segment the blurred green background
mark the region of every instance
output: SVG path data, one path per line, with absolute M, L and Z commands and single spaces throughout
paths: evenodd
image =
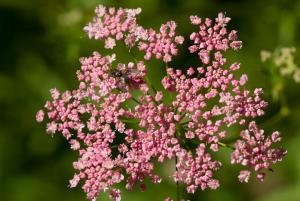
M 83 201 L 87 199 L 80 188 L 68 189 L 68 181 L 73 175 L 72 161 L 76 159 L 77 154 L 69 150 L 69 146 L 61 136 L 51 136 L 46 134 L 43 126 L 35 122 L 35 114 L 49 97 L 48 89 L 55 87 L 61 90 L 77 88 L 75 72 L 79 67 L 79 56 L 90 56 L 94 50 L 105 53 L 102 43 L 88 39 L 82 28 L 92 19 L 94 8 L 99 4 L 127 7 L 141 7 L 143 11 L 138 21 L 146 27 L 158 27 L 167 20 L 174 20 L 178 22 L 178 32 L 186 36 L 196 28 L 189 24 L 189 15 L 194 14 L 201 16 L 215 17 L 219 11 L 225 11 L 232 19 L 230 25 L 239 31 L 239 37 L 243 42 L 243 48 L 240 52 L 228 55 L 229 60 L 236 60 L 242 62 L 242 70 L 249 75 L 249 88 L 263 87 L 265 91 L 265 99 L 270 102 L 266 116 L 258 121 L 268 132 L 278 128 L 283 134 L 283 146 L 289 150 L 283 162 L 276 166 L 274 173 L 269 172 L 264 183 L 258 183 L 253 176 L 249 184 L 239 184 L 236 177 L 240 168 L 229 165 L 230 151 L 224 150 L 220 156 L 224 166 L 217 175 L 221 182 L 221 187 L 215 191 L 198 192 L 194 195 L 183 195 L 191 200 L 210 201 L 300 201 L 300 86 L 291 79 L 284 79 L 284 89 L 280 95 L 285 99 L 284 105 L 272 99 L 271 92 L 272 88 L 271 77 L 263 70 L 270 67 L 260 61 L 260 49 L 273 50 L 280 46 L 294 46 L 300 50 L 300 0 L 294 0 L 112 0 L 0 0 L 0 6 L 0 120 L 0 201 Z M 122 200 L 128 201 L 158 201 L 170 195 L 175 197 L 175 186 L 167 177 L 161 185 L 150 185 L 147 191 L 143 193 L 136 191 L 128 193 L 124 191 Z M 187 52 L 181 51 L 179 57 L 170 65 L 187 67 L 195 62 Z M 150 61 L 152 75 L 156 74 L 161 75 L 161 62 Z M 174 170 L 171 163 L 159 168 L 166 175 Z M 300 63 L 299 50 L 296 54 L 296 63 Z M 120 48 L 117 52 L 124 53 L 125 58 L 128 54 Z M 97 200 L 106 200 L 108 196 L 104 195 Z

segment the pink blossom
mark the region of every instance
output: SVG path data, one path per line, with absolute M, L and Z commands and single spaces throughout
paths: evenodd
M 199 26 L 199 32 L 194 32 L 190 35 L 190 39 L 194 41 L 194 45 L 190 46 L 189 49 L 191 53 L 198 52 L 199 57 L 201 61 L 205 64 L 209 64 L 210 60 L 209 59 L 209 53 L 212 51 L 226 51 L 230 47 L 236 51 L 242 47 L 242 41 L 236 41 L 237 36 L 234 30 L 229 33 L 229 35 L 226 27 L 230 20 L 230 18 L 226 17 L 223 13 L 219 13 L 217 18 L 215 18 L 214 24 L 211 19 L 206 18 L 202 24 L 200 18 L 196 16 L 190 16 L 191 23 Z
M 250 122 L 248 130 L 243 130 L 240 135 L 241 135 L 242 139 L 237 141 L 235 145 L 235 149 L 231 156 L 231 163 L 239 163 L 243 165 L 243 166 L 247 166 L 252 167 L 254 171 L 258 173 L 257 178 L 262 182 L 266 174 L 262 170 L 271 170 L 271 164 L 274 164 L 282 160 L 282 159 L 286 154 L 287 152 L 281 148 L 272 148 L 273 143 L 280 141 L 279 135 L 278 131 L 274 132 L 272 136 L 276 136 L 276 138 L 266 137 L 263 130 L 259 129 L 254 121 Z M 243 181 L 246 179 L 239 179 Z
M 120 196 L 121 191 L 118 189 L 112 189 L 109 194 L 109 197 L 113 199 L 115 201 L 121 201 L 121 194 Z
M 161 91 L 157 92 L 157 93 L 155 97 L 155 100 L 158 102 L 162 100 L 163 96 L 162 92 Z
M 244 182 L 248 183 L 250 177 L 250 173 L 252 172 L 245 170 L 241 170 L 243 171 L 240 171 L 238 178 L 240 182 Z
M 71 149 L 76 150 L 80 149 L 80 143 L 76 140 L 72 139 L 71 141 L 70 139 Z
M 76 187 L 79 181 L 80 181 L 80 177 L 79 176 L 75 174 L 72 180 L 70 180 L 70 188 L 72 188 Z
M 186 70 L 180 70 L 174 67 L 166 69 L 166 75 L 162 78 L 160 91 L 157 91 L 148 78 L 147 66 L 143 59 L 127 63 L 117 63 L 115 54 L 104 56 L 95 51 L 90 57 L 80 58 L 81 67 L 77 72 L 78 88 L 61 93 L 55 88 L 50 90 L 52 100 L 46 102 L 44 110 L 38 110 L 36 121 L 43 122 L 45 112 L 49 120 L 46 126 L 47 134 L 61 133 L 71 145 L 71 149 L 78 151 L 80 157 L 72 163 L 76 173 L 70 181 L 70 188 L 76 187 L 80 181 L 88 199 L 95 200 L 103 192 L 108 191 L 110 198 L 116 201 L 121 200 L 121 191 L 115 186 L 120 183 L 124 183 L 126 189 L 131 190 L 138 185 L 141 191 L 146 190 L 144 180 L 149 179 L 156 185 L 163 179 L 155 173 L 156 162 L 163 163 L 168 160 L 177 160 L 176 169 L 172 174 L 173 181 L 185 184 L 187 193 L 194 193 L 199 189 L 217 189 L 221 184 L 213 173 L 221 168 L 221 162 L 214 159 L 211 153 L 221 151 L 222 146 L 234 149 L 231 155 L 231 162 L 252 168 L 261 182 L 265 178 L 265 170 L 270 170 L 272 165 L 280 161 L 286 153 L 284 149 L 271 147 L 282 139 L 276 130 L 270 137 L 265 135 L 263 130 L 259 129 L 254 120 L 265 113 L 264 110 L 267 104 L 261 97 L 263 93 L 262 89 L 247 90 L 246 86 L 248 79 L 247 75 L 237 76 L 235 71 L 239 70 L 240 64 L 236 62 L 228 65 L 223 53 L 230 49 L 237 50 L 243 45 L 237 39 L 237 32 L 226 30 L 230 19 L 221 12 L 214 21 L 208 18 L 202 20 L 196 16 L 190 16 L 191 23 L 199 27 L 199 31 L 192 33 L 189 38 L 195 43 L 188 48 L 191 53 L 197 53 L 199 58 L 199 66 L 191 66 Z M 173 21 L 162 24 L 159 31 L 150 28 L 146 29 L 137 24 L 136 17 L 142 9 L 107 8 L 101 5 L 95 9 L 96 16 L 92 22 L 84 28 L 90 38 L 104 41 L 106 49 L 113 49 L 116 45 L 116 41 L 123 40 L 131 52 L 134 46 L 144 54 L 144 60 L 149 60 L 152 58 L 161 59 L 168 64 L 178 53 L 178 45 L 183 44 L 184 38 L 176 35 L 177 24 Z M 227 136 L 227 128 L 235 125 L 244 129 L 233 147 L 222 142 Z M 240 182 L 249 182 L 250 170 L 241 170 L 238 178 Z M 171 201 L 170 197 L 165 201 Z
M 195 72 L 193 68 L 191 67 L 190 67 L 187 72 L 187 76 L 188 75 L 192 76 Z
M 197 16 L 190 16 L 191 23 L 195 25 L 200 25 L 201 23 L 201 18 L 200 18 Z
M 182 36 L 176 36 L 175 39 L 175 43 L 179 44 L 183 44 L 184 40 L 184 37 Z
M 44 111 L 43 110 L 39 110 L 36 115 L 36 121 L 38 122 L 42 122 L 44 119 Z
M 47 133 L 52 134 L 54 134 L 57 130 L 57 124 L 54 122 L 49 123 L 47 125 L 47 130 L 46 128 Z
M 218 170 L 222 164 L 218 161 L 213 161 L 210 154 L 205 152 L 205 144 L 200 144 L 196 150 L 196 156 L 195 158 L 189 153 L 183 150 L 177 153 L 178 161 L 176 165 L 178 171 L 174 175 L 175 181 L 179 181 L 187 184 L 187 191 L 190 193 L 194 193 L 198 186 L 203 190 L 207 188 L 215 189 L 219 187 L 219 183 L 218 180 L 212 178 L 212 172 Z
M 124 34 L 132 34 L 131 31 L 135 29 L 137 26 L 135 17 L 141 12 L 141 8 L 135 9 L 127 9 L 119 8 L 121 9 L 112 8 L 106 9 L 103 5 L 99 5 L 96 9 L 95 12 L 97 16 L 93 20 L 93 21 L 88 24 L 84 29 L 88 34 L 89 38 L 93 38 L 97 39 L 104 40 L 111 38 L 106 44 L 106 48 L 113 48 L 113 44 L 112 39 L 115 38 L 119 40 L 123 39 Z
M 114 47 L 115 45 L 116 47 L 115 39 L 108 37 L 105 41 L 105 48 L 108 49 L 113 49 Z
M 185 39 L 181 36 L 176 36 L 175 30 L 177 25 L 174 21 L 170 21 L 165 24 L 161 25 L 160 30 L 160 32 L 158 33 L 152 29 L 149 29 L 147 32 L 148 37 L 146 38 L 149 40 L 144 40 L 139 42 L 139 50 L 141 51 L 145 51 L 146 53 L 144 59 L 149 60 L 153 54 L 156 58 L 157 59 L 163 58 L 163 60 L 166 64 L 172 60 L 172 56 L 176 56 L 178 52 L 177 45 L 182 44 L 184 40 Z
M 116 45 L 115 40 L 124 40 L 125 44 L 130 48 L 134 47 L 135 45 L 138 46 L 139 50 L 145 52 L 144 58 L 149 61 L 151 58 L 154 54 L 156 59 L 163 59 L 164 62 L 167 63 L 171 61 L 173 56 L 176 56 L 178 51 L 177 46 L 183 44 L 184 38 L 175 34 L 176 24 L 174 21 L 170 21 L 160 27 L 160 32 L 156 32 L 155 30 L 151 29 L 146 29 L 141 26 L 137 24 L 136 16 L 140 14 L 141 10 L 140 8 L 134 9 L 125 9 L 121 8 L 117 9 L 113 7 L 108 9 L 101 5 L 95 9 L 96 16 L 84 29 L 88 34 L 89 38 L 93 38 L 97 40 L 105 40 L 105 49 L 113 49 Z
M 59 91 L 55 88 L 54 88 L 50 90 L 51 95 L 54 100 L 58 99 L 60 95 Z

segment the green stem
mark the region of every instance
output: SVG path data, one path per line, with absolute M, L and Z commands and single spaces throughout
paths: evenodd
M 182 126 L 183 126 L 189 123 L 191 121 L 186 121 L 188 122 L 183 122 L 179 124 Z
M 176 200 L 179 201 L 180 197 L 179 199 L 180 195 L 179 188 L 179 183 L 177 179 L 176 184 Z M 178 169 L 176 165 L 177 165 L 178 159 L 176 155 L 175 156 L 175 168 L 177 173 L 178 173 Z
M 177 179 L 176 184 L 176 200 L 179 201 L 180 199 L 180 191 L 179 186 L 179 182 Z M 181 134 L 179 128 L 176 126 L 177 128 L 177 130 L 175 134 L 175 136 L 179 141 Z M 175 153 L 175 168 L 177 175 L 178 173 L 178 169 L 177 167 L 178 159 Z
M 111 149 L 118 148 L 119 145 L 112 145 L 114 146 L 110 146 Z
M 131 97 L 132 100 L 138 104 L 142 105 L 141 104 L 141 102 L 140 102 L 136 99 L 133 97 Z
M 218 146 L 219 145 L 223 147 L 229 148 L 233 150 L 234 150 L 236 149 L 232 146 L 221 142 L 218 142 Z
M 154 95 L 158 92 L 157 91 L 151 82 L 147 75 L 145 77 L 146 81 L 148 84 L 149 86 L 150 84 L 152 91 L 153 89 Z
M 126 119 L 119 119 L 124 123 L 137 123 L 140 122 L 136 119 L 132 120 Z

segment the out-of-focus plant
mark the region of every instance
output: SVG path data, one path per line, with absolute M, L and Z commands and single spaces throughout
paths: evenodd
M 294 80 L 296 83 L 300 83 L 300 67 L 296 64 L 295 59 L 296 47 L 281 47 L 274 50 L 275 51 L 262 50 L 260 54 L 261 54 L 261 60 L 264 64 L 264 68 L 268 73 L 270 75 L 272 96 L 273 100 L 279 102 L 281 107 L 279 116 L 283 117 L 289 115 L 289 108 L 285 96 L 284 91 L 287 84 L 287 80 L 290 79 Z
M 238 77 L 234 73 L 240 69 L 240 64 L 236 62 L 228 65 L 223 53 L 231 50 L 238 51 L 242 46 L 242 42 L 237 40 L 237 31 L 226 29 L 230 19 L 220 12 L 214 20 L 191 16 L 190 20 L 198 29 L 189 36 L 192 43 L 188 49 L 190 53 L 197 53 L 200 64 L 183 71 L 169 66 L 173 57 L 177 56 L 180 46 L 184 41 L 184 37 L 176 35 L 176 22 L 170 21 L 160 26 L 160 30 L 146 29 L 138 24 L 136 18 L 142 9 L 107 8 L 101 5 L 96 10 L 96 17 L 84 29 L 92 39 L 105 41 L 104 49 L 115 49 L 119 41 L 128 47 L 133 61 L 126 64 L 118 62 L 115 54 L 104 56 L 96 52 L 91 57 L 81 58 L 81 68 L 77 73 L 79 84 L 77 89 L 61 93 L 56 89 L 51 89 L 52 100 L 46 102 L 44 110 L 38 111 L 36 118 L 38 122 L 47 121 L 46 129 L 49 134 L 60 133 L 69 141 L 72 150 L 79 150 L 79 159 L 72 164 L 77 171 L 70 183 L 70 187 L 75 187 L 83 180 L 83 188 L 89 199 L 96 200 L 101 192 L 108 191 L 111 198 L 118 201 L 121 199 L 120 190 L 115 185 L 124 181 L 127 190 L 131 190 L 138 184 L 143 192 L 146 188 L 145 179 L 150 178 L 153 183 L 160 183 L 161 177 L 154 173 L 156 162 L 163 163 L 169 160 L 175 160 L 175 171 L 172 175 L 177 185 L 177 201 L 179 198 L 178 182 L 185 184 L 188 193 L 193 193 L 198 189 L 215 189 L 219 187 L 219 182 L 212 173 L 221 167 L 221 162 L 213 159 L 211 153 L 220 151 L 220 147 L 232 149 L 231 164 L 239 164 L 245 168 L 240 171 L 238 178 L 239 182 L 248 182 L 252 170 L 259 181 L 263 181 L 267 170 L 272 172 L 272 165 L 282 160 L 287 150 L 272 146 L 281 140 L 279 132 L 275 131 L 269 136 L 265 135 L 263 130 L 258 127 L 255 121 L 257 117 L 264 115 L 267 104 L 261 97 L 264 91 L 260 88 L 250 91 L 245 88 L 248 78 L 246 74 Z M 161 91 L 155 88 L 148 74 L 149 67 L 146 62 L 153 57 L 164 62 L 157 68 L 165 65 L 166 76 L 161 79 Z M 242 130 L 233 145 L 224 143 L 227 133 L 227 128 L 237 124 Z M 144 53 L 142 58 L 136 57 L 135 50 Z

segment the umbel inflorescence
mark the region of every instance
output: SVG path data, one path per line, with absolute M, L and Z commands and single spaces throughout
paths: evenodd
M 263 181 L 266 171 L 271 170 L 271 166 L 281 160 L 287 152 L 281 148 L 273 148 L 273 144 L 280 141 L 280 134 L 276 131 L 269 135 L 265 135 L 255 122 L 256 117 L 264 115 L 264 108 L 268 105 L 261 97 L 263 90 L 258 88 L 253 91 L 244 89 L 248 79 L 246 73 L 238 77 L 234 74 L 240 67 L 239 63 L 228 64 L 222 54 L 231 49 L 235 51 L 241 48 L 242 42 L 237 40 L 237 31 L 228 31 L 227 26 L 230 19 L 220 12 L 214 20 L 202 19 L 197 16 L 190 16 L 191 23 L 199 29 L 190 35 L 190 40 L 194 43 L 188 49 L 190 53 L 196 53 L 199 58 L 199 66 L 189 68 L 185 71 L 167 67 L 166 74 L 161 81 L 163 91 L 157 91 L 151 84 L 147 71 L 146 61 L 153 57 L 168 64 L 178 52 L 178 46 L 184 42 L 184 37 L 175 35 L 176 24 L 173 20 L 162 25 L 159 31 L 144 28 L 137 23 L 136 17 L 142 9 L 105 8 L 101 4 L 96 10 L 96 17 L 84 29 L 91 38 L 105 41 L 105 48 L 112 49 L 116 46 L 116 41 L 123 41 L 131 52 L 135 48 L 144 53 L 144 58 L 136 59 L 128 64 L 118 63 L 115 54 L 104 56 L 97 52 L 89 57 L 80 59 L 81 68 L 77 73 L 79 84 L 77 89 L 61 93 L 56 89 L 51 89 L 52 100 L 46 102 L 45 109 L 38 111 L 36 118 L 38 122 L 47 121 L 46 129 L 48 134 L 61 133 L 69 141 L 71 149 L 79 151 L 79 159 L 72 164 L 77 172 L 70 181 L 70 188 L 76 187 L 81 180 L 88 199 L 95 200 L 102 191 L 108 191 L 111 198 L 115 200 L 121 200 L 120 190 L 114 185 L 123 182 L 129 191 L 138 185 L 143 192 L 145 188 L 144 179 L 149 178 L 156 184 L 161 182 L 161 176 L 154 174 L 155 165 L 170 160 L 176 160 L 176 169 L 172 175 L 174 181 L 184 183 L 188 193 L 193 193 L 198 189 L 215 189 L 219 187 L 219 182 L 212 174 L 221 167 L 221 162 L 212 158 L 211 152 L 218 152 L 220 146 L 232 148 L 231 164 L 240 164 L 245 167 L 240 172 L 238 178 L 239 182 L 248 182 L 250 175 L 254 173 L 259 180 Z M 233 147 L 222 142 L 227 135 L 228 126 L 239 125 L 242 130 Z M 164 100 L 171 97 L 171 102 Z M 139 125 L 132 128 L 132 124 Z

